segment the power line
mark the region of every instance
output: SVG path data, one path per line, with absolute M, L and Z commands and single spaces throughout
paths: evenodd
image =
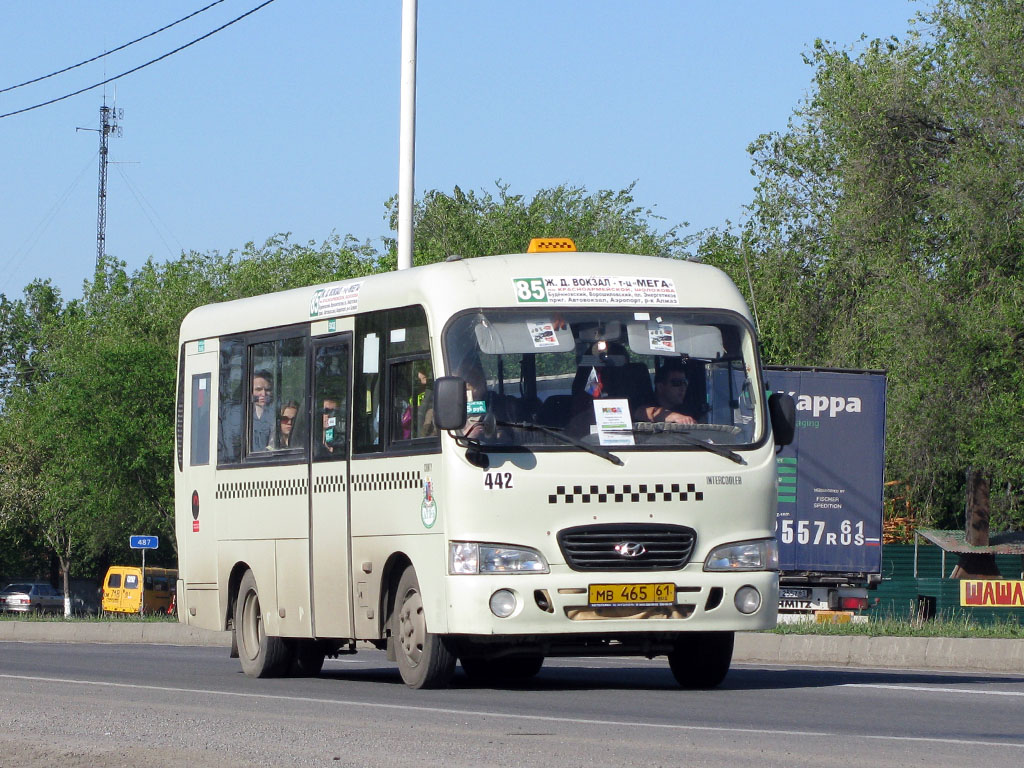
M 210 32 L 156 58 L 122 73 L 104 80 L 95 84 L 47 101 L 15 111 L 0 115 L 0 119 L 16 115 L 59 102 L 102 86 L 136 72 L 173 55 L 215 34 L 260 10 L 276 0 L 267 0 L 258 6 L 217 28 Z
M 83 167 L 76 178 L 51 206 L 42 219 L 26 237 L 22 244 L 16 248 L 4 262 L 0 262 L 0 274 L 6 274 L 8 278 L 0 283 L 0 288 L 4 288 L 12 283 L 14 279 L 14 273 L 29 256 L 43 235 L 79 184 L 85 173 L 97 157 L 97 151 Z
M 171 258 L 175 258 L 176 254 L 174 253 L 150 212 L 151 211 L 163 228 L 178 244 L 180 252 L 185 252 L 185 248 L 160 216 L 158 210 L 152 205 L 141 191 L 133 183 L 119 164 L 115 168 L 136 200 L 140 209 L 151 225 L 154 231 L 163 244 Z
M 216 0 L 207 6 L 150 33 L 101 54 L 43 76 L 34 78 L 21 83 L 0 89 L 0 94 L 56 76 L 93 62 L 112 54 L 125 49 L 130 46 L 154 36 L 210 9 L 225 0 Z

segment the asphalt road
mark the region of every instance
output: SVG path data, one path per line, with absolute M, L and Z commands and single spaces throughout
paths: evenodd
M 0 766 L 189 766 L 216 768 L 239 766 L 588 766 L 850 766 L 1019 766 L 1024 764 L 1024 676 L 736 664 L 721 688 L 700 693 L 678 690 L 663 659 L 552 659 L 530 685 L 500 688 L 472 686 L 460 672 L 448 691 L 411 691 L 401 683 L 396 669 L 375 650 L 328 662 L 321 678 L 262 680 L 247 679 L 225 649 L 147 645 L 63 644 L 0 642 Z

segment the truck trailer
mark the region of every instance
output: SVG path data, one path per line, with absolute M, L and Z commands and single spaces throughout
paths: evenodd
M 881 580 L 886 384 L 885 371 L 800 367 L 766 366 L 765 375 L 769 391 L 788 393 L 796 402 L 796 427 L 794 441 L 778 451 L 776 457 L 779 481 L 777 530 L 780 560 L 779 623 L 809 620 L 865 621 L 870 591 Z

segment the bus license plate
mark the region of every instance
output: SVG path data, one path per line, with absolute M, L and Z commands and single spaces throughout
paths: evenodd
M 675 583 L 658 583 L 654 584 L 589 584 L 589 606 L 660 606 L 673 605 L 675 601 Z

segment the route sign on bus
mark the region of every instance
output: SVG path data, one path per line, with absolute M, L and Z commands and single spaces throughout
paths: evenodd
M 159 541 L 157 536 L 145 535 L 130 535 L 130 548 L 135 549 L 157 549 L 158 547 Z

